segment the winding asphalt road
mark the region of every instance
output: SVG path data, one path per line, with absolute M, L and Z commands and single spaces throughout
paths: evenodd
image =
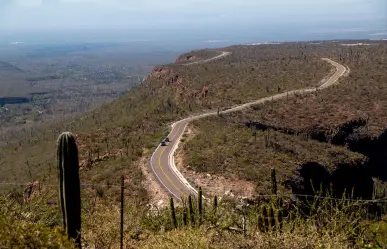
M 159 145 L 151 156 L 150 163 L 150 167 L 161 185 L 167 191 L 178 200 L 191 194 L 196 195 L 197 191 L 193 188 L 177 169 L 174 160 L 174 154 L 179 144 L 180 139 L 184 132 L 186 127 L 190 121 L 218 114 L 215 111 L 183 119 L 172 124 L 172 128 L 170 134 L 168 135 L 170 142 L 165 146 Z M 346 73 L 347 68 L 340 64 L 328 58 L 322 58 L 326 61 L 336 67 L 336 72 L 326 80 L 320 87 L 300 89 L 278 94 L 260 99 L 256 101 L 237 106 L 231 108 L 219 113 L 227 113 L 239 111 L 253 105 L 260 104 L 270 101 L 276 100 L 297 94 L 300 94 L 312 92 L 326 88 L 336 83 L 338 79 Z M 230 53 L 225 51 L 222 55 L 206 60 L 198 62 L 194 62 L 194 64 L 207 62 L 227 55 Z

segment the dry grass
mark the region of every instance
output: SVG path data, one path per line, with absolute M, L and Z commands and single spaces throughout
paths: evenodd
M 194 210 L 196 223 L 184 225 L 182 218 L 182 207 L 176 207 L 178 229 L 173 228 L 170 211 L 168 208 L 153 211 L 147 206 L 128 201 L 131 193 L 127 193 L 124 215 L 124 240 L 125 248 L 376 248 L 382 248 L 387 245 L 385 239 L 386 231 L 384 222 L 376 218 L 368 218 L 368 206 L 373 204 L 364 202 L 341 200 L 332 200 L 330 195 L 327 199 L 312 198 L 307 202 L 299 202 L 291 197 L 283 197 L 283 205 L 279 205 L 269 199 L 262 199 L 254 204 L 248 205 L 229 198 L 223 198 L 219 201 L 215 214 L 212 206 L 204 204 L 203 220 L 201 226 L 197 222 L 198 208 L 194 201 Z M 41 191 L 27 203 L 21 205 L 15 196 L 0 197 L 0 223 L 4 229 L 0 230 L 0 246 L 13 247 L 9 245 L 31 248 L 73 248 L 64 238 L 61 229 L 56 205 L 49 204 L 52 197 L 47 189 Z M 119 248 L 120 234 L 120 208 L 116 198 L 119 193 L 111 194 L 108 198 L 94 195 L 88 190 L 82 193 L 82 238 L 83 248 Z M 280 227 L 263 232 L 260 228 L 258 220 L 262 206 L 268 207 L 273 206 L 274 210 L 278 210 L 284 215 Z M 246 224 L 243 233 L 243 216 Z M 367 247 L 370 243 L 375 246 Z
M 258 233 L 254 236 L 245 236 L 231 232 L 226 232 L 212 231 L 208 232 L 203 228 L 172 231 L 165 234 L 150 237 L 145 243 L 140 244 L 140 248 L 182 248 L 196 248 L 200 249 L 209 248 L 222 248 L 226 249 L 231 248 L 249 248 L 272 249 L 316 248 L 328 248 L 332 249 L 347 248 L 351 248 L 349 243 L 343 242 L 345 238 L 338 234 L 333 236 L 328 234 L 321 235 L 314 226 L 310 226 L 291 233 L 287 232 L 283 233 Z

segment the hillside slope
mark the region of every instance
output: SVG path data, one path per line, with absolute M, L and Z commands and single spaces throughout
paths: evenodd
M 321 183 L 324 189 L 332 183 L 336 194 L 340 197 L 344 190 L 355 189 L 355 195 L 369 199 L 375 194 L 374 184 L 378 184 L 374 179 L 387 180 L 385 143 L 386 125 L 385 111 L 387 100 L 386 82 L 387 44 L 381 43 L 363 47 L 348 48 L 329 46 L 320 48 L 319 54 L 327 54 L 349 67 L 350 73 L 348 77 L 340 79 L 341 83 L 329 89 L 308 95 L 299 96 L 263 105 L 253 107 L 240 113 L 228 114 L 194 122 L 190 128 L 191 132 L 178 157 L 182 158 L 181 167 L 188 167 L 184 172 L 194 181 L 202 185 L 206 184 L 211 191 L 218 194 L 224 181 L 214 182 L 216 175 L 236 180 L 247 180 L 257 188 L 255 194 L 266 194 L 270 185 L 270 168 L 274 167 L 280 172 L 283 191 L 291 191 L 298 194 L 313 194 L 313 189 L 319 189 Z M 211 179 L 206 178 L 207 173 L 212 174 Z M 379 187 L 378 192 L 383 193 L 384 189 Z M 204 172 L 199 178 L 197 172 Z M 214 190 L 211 185 L 218 186 Z
M 170 122 L 193 113 L 199 113 L 209 109 L 222 108 L 242 103 L 275 93 L 297 88 L 316 85 L 332 68 L 312 53 L 313 48 L 305 48 L 297 44 L 269 46 L 234 46 L 221 50 L 232 52 L 230 56 L 206 63 L 189 66 L 174 64 L 155 67 L 153 71 L 145 81 L 121 98 L 73 121 L 55 124 L 48 124 L 39 130 L 27 127 L 21 137 L 16 141 L 9 141 L 9 145 L 3 148 L 0 154 L 0 181 L 4 182 L 10 179 L 19 182 L 37 180 L 45 175 L 54 164 L 55 138 L 62 130 L 69 130 L 77 134 L 81 155 L 84 181 L 103 182 L 117 182 L 120 174 L 125 173 L 137 180 L 141 177 L 135 162 L 140 158 L 148 155 L 149 149 L 153 149 L 166 133 Z M 132 186 L 141 186 L 135 181 Z
M 274 205 L 268 198 L 260 198 L 244 206 L 232 198 L 225 197 L 219 200 L 218 207 L 204 206 L 203 222 L 199 225 L 197 205 L 194 201 L 194 222 L 185 226 L 183 209 L 176 206 L 177 230 L 172 222 L 170 210 L 154 208 L 150 203 L 149 187 L 145 172 L 141 167 L 159 142 L 168 133 L 168 125 L 183 117 L 204 111 L 221 109 L 291 89 L 317 85 L 332 69 L 320 57 L 332 57 L 354 69 L 353 63 L 339 56 L 350 52 L 341 48 L 337 43 L 327 42 L 317 46 L 305 43 L 253 46 L 235 46 L 218 50 L 231 52 L 232 55 L 203 64 L 197 64 L 187 67 L 176 63 L 156 67 L 146 80 L 124 96 L 98 109 L 74 119 L 56 123 L 48 123 L 39 130 L 26 126 L 18 139 L 9 139 L 0 151 L 0 181 L 3 191 L 11 190 L 6 197 L 0 197 L 0 225 L 7 228 L 0 230 L 0 247 L 29 247 L 60 246 L 65 247 L 62 234 L 56 231 L 61 222 L 57 206 L 57 194 L 55 160 L 55 141 L 60 131 L 69 130 L 75 133 L 80 151 L 81 167 L 81 182 L 97 185 L 82 184 L 82 239 L 84 247 L 107 248 L 119 248 L 120 198 L 120 176 L 125 175 L 124 244 L 129 248 L 232 248 L 236 247 L 257 248 L 369 248 L 377 244 L 381 247 L 386 246 L 385 223 L 369 219 L 370 203 L 357 201 L 334 201 L 330 196 L 325 200 L 311 202 L 312 208 L 296 201 L 292 196 L 283 199 L 283 221 L 277 230 L 271 227 L 269 232 L 262 231 L 262 219 L 257 219 L 257 213 Z M 341 164 L 365 166 L 366 156 L 336 145 L 318 142 L 292 133 L 293 129 L 285 123 L 263 120 L 265 112 L 274 113 L 274 107 L 283 108 L 292 100 L 288 99 L 264 106 L 257 106 L 243 112 L 213 117 L 195 122 L 186 135 L 182 153 L 185 166 L 187 162 L 197 171 L 211 171 L 212 177 L 234 175 L 238 178 L 253 182 L 257 187 L 257 193 L 267 192 L 267 183 L 261 184 L 261 175 L 267 176 L 266 168 L 274 164 L 278 170 L 281 192 L 286 188 L 284 175 L 298 176 L 293 168 L 304 161 L 313 163 L 306 164 L 305 169 L 321 169 L 314 175 L 326 177 Z M 292 116 L 307 107 L 301 105 L 288 115 L 288 122 L 292 121 Z M 21 188 L 3 183 L 24 183 L 28 181 L 36 181 Z M 274 220 L 265 219 L 266 215 L 262 211 L 263 224 L 268 226 Z M 312 96 L 298 97 L 303 102 Z M 303 187 L 302 183 L 295 182 L 295 187 Z M 383 59 L 375 59 L 380 64 L 382 69 Z M 317 92 L 317 96 L 324 95 L 325 91 Z M 327 116 L 336 115 L 333 109 Z M 206 195 L 210 188 L 203 186 Z M 342 180 L 348 176 L 337 174 Z M 262 165 L 263 172 L 255 170 Z M 276 218 L 282 210 L 276 209 Z M 217 183 L 214 178 L 210 186 Z

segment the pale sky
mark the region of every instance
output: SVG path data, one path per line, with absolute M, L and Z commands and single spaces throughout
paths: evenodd
M 131 0 L 0 0 L 0 30 L 11 31 L 57 30 L 96 29 L 153 29 L 157 30 L 170 29 L 222 29 L 244 27 L 261 27 L 266 29 L 279 26 L 304 29 L 313 32 L 328 32 L 338 30 L 352 32 L 356 32 L 356 29 L 366 29 L 382 33 L 387 31 L 387 0 L 267 0 L 263 1 L 255 0 L 141 0 L 137 1 Z

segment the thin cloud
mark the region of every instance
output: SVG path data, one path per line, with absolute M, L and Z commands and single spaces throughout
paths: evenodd
M 57 30 L 66 29 L 73 30 L 81 27 L 97 29 L 122 28 L 153 29 L 188 29 L 192 27 L 203 29 L 215 27 L 223 28 L 234 27 L 262 27 L 267 28 L 273 26 L 308 26 L 328 28 L 339 22 L 346 21 L 346 27 L 357 26 L 360 21 L 366 21 L 370 29 L 375 30 L 371 26 L 386 20 L 383 16 L 384 0 L 321 0 L 317 1 L 303 0 L 290 1 L 286 0 L 261 1 L 251 0 L 223 0 L 220 5 L 218 1 L 202 0 L 144 0 L 138 1 L 116 0 L 0 0 L 0 25 L 9 30 L 43 30 L 48 28 Z M 348 25 L 351 22 L 355 24 Z
M 381 32 L 370 34 L 367 35 L 371 36 L 382 36 L 387 35 L 387 31 L 385 32 Z

